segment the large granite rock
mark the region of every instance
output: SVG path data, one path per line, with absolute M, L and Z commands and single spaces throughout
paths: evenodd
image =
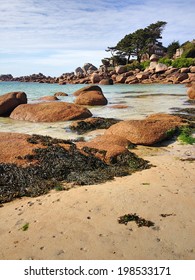
M 101 78 L 99 74 L 95 73 L 93 73 L 90 78 L 92 84 L 95 84 L 100 82 Z
M 87 118 L 93 115 L 91 113 L 88 109 L 76 105 L 71 103 L 63 102 L 43 102 L 45 103 L 31 104 L 19 105 L 11 114 L 10 116 L 12 119 L 19 120 L 35 122 L 52 122 L 63 121 L 80 119 Z
M 78 77 L 83 77 L 84 73 L 83 69 L 81 67 L 77 67 L 75 70 L 75 75 Z
M 167 65 L 166 65 L 162 63 L 158 63 L 155 68 L 155 73 L 165 73 L 163 72 L 167 71 L 168 68 Z
M 5 94 L 1 96 L 0 97 L 0 116 L 8 116 L 18 105 L 22 104 L 26 104 L 27 102 L 27 97 L 25 93 L 23 92 L 12 92 Z
M 95 106 L 102 105 L 106 105 L 108 101 L 107 100 L 103 94 L 103 93 L 100 87 L 92 85 L 93 86 L 88 86 L 81 89 L 75 92 L 73 95 L 77 96 L 75 103 L 79 105 L 86 105 Z
M 117 74 L 122 74 L 126 72 L 127 72 L 126 66 L 117 66 L 116 65 L 115 70 Z
M 180 117 L 178 117 L 166 114 L 155 114 L 150 116 L 143 120 L 132 120 L 122 121 L 112 126 L 106 131 L 105 135 L 113 135 L 114 138 L 116 135 L 127 139 L 131 142 L 135 144 L 148 145 L 152 145 L 166 139 L 169 135 L 170 130 L 173 130 L 185 124 Z
M 127 77 L 123 74 L 119 74 L 121 75 L 116 76 L 116 83 L 125 83 Z
M 97 67 L 90 63 L 85 63 L 83 67 L 82 68 L 83 72 L 84 70 L 84 74 L 87 74 L 92 73 L 97 70 L 98 70 Z

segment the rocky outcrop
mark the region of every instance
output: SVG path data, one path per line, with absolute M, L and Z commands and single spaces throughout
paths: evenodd
M 10 116 L 12 119 L 19 120 L 34 122 L 52 122 L 82 119 L 92 116 L 91 112 L 87 109 L 76 105 L 71 103 L 63 102 L 44 102 L 42 103 L 34 104 L 30 104 L 20 105 L 12 112 Z
M 59 85 L 72 84 L 100 84 L 105 85 L 119 83 L 132 84 L 141 83 L 145 84 L 154 83 L 169 83 L 177 84 L 179 83 L 186 84 L 190 83 L 195 80 L 195 66 L 185 67 L 179 69 L 171 67 L 168 67 L 164 64 L 158 62 L 159 58 L 155 55 L 150 56 L 150 65 L 143 71 L 137 69 L 128 71 L 128 66 L 125 65 L 113 67 L 112 70 L 104 65 L 98 69 L 90 63 L 86 63 L 83 67 L 79 67 L 75 69 L 75 72 L 65 73 L 58 77 L 51 78 L 50 76 L 46 77 L 41 73 L 28 76 L 24 76 L 16 78 L 8 75 L 4 75 L 0 76 L 4 80 L 27 82 L 52 83 L 58 83 Z
M 125 138 L 131 142 L 135 144 L 146 145 L 153 145 L 161 141 L 166 139 L 170 135 L 170 131 L 174 131 L 176 128 L 181 126 L 185 124 L 183 120 L 179 117 L 174 116 L 166 114 L 154 114 L 143 120 L 136 120 L 122 121 L 112 126 L 105 132 L 106 136 L 111 134 L 114 138 L 116 135 Z
M 11 74 L 2 74 L 4 75 L 0 75 L 0 81 L 12 81 L 13 77 Z
M 195 84 L 191 84 L 193 85 L 189 88 L 188 87 L 187 94 L 189 98 L 189 99 L 193 99 L 194 101 L 195 97 Z
M 82 105 L 88 105 L 93 106 L 106 105 L 108 101 L 107 100 L 103 94 L 103 93 L 100 87 L 92 85 L 93 86 L 88 86 L 83 88 L 78 91 L 77 91 L 72 95 L 76 95 L 77 97 L 75 101 L 75 104 Z
M 18 105 L 22 104 L 26 104 L 27 102 L 27 98 L 26 93 L 22 92 L 12 92 L 5 94 L 1 96 L 0 97 L 0 116 L 8 116 Z

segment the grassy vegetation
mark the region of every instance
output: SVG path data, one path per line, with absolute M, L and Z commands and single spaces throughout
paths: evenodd
M 23 225 L 21 229 L 23 230 L 21 231 L 27 231 L 29 227 L 29 223 L 27 223 Z
M 56 191 L 63 191 L 64 189 L 64 187 L 63 186 L 59 184 L 59 186 L 58 184 L 55 188 Z
M 191 137 L 192 131 L 189 127 L 184 127 L 180 129 L 180 133 L 178 137 L 178 140 L 182 142 L 184 144 L 191 144 L 191 145 L 195 143 L 195 139 L 192 135 Z

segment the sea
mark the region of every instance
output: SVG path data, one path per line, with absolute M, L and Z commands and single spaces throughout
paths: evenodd
M 134 84 L 132 85 L 120 84 L 114 85 L 99 85 L 108 101 L 108 105 L 104 106 L 92 106 L 87 108 L 92 112 L 94 117 L 116 118 L 121 120 L 136 119 L 143 119 L 150 114 L 159 113 L 172 113 L 174 108 L 185 108 L 189 107 L 186 91 L 187 91 L 186 85 L 176 84 Z M 66 97 L 59 97 L 60 101 L 70 102 L 74 102 L 75 97 L 72 95 L 75 91 L 85 86 L 85 85 L 78 84 L 72 85 L 73 84 L 60 85 L 56 84 L 34 83 L 12 82 L 0 82 L 0 96 L 6 93 L 16 91 L 24 91 L 27 95 L 28 103 L 35 103 L 40 97 L 52 95 L 57 92 L 64 92 L 69 95 Z M 71 121 L 50 123 L 38 123 L 19 121 L 13 120 L 9 118 L 4 118 L 0 117 L 0 132 L 14 132 L 32 134 L 48 135 L 49 136 L 64 139 L 69 139 L 74 140 L 80 136 L 72 132 L 69 128 Z M 83 136 L 88 140 L 94 137 L 94 133 L 89 133 Z M 117 108 L 112 108 L 113 105 L 124 105 L 129 107 L 121 109 Z

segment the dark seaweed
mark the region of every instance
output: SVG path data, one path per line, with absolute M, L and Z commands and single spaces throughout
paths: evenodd
M 142 226 L 151 227 L 155 225 L 155 223 L 149 220 L 147 220 L 138 216 L 135 212 L 134 214 L 126 214 L 118 218 L 118 223 L 127 225 L 128 222 L 136 221 L 135 222 L 138 226 L 139 227 L 144 227 Z
M 100 129 L 107 129 L 112 125 L 118 123 L 120 120 L 115 119 L 111 118 L 94 118 L 95 122 L 91 123 L 84 120 L 78 121 L 76 126 L 71 126 L 68 128 L 80 135 L 93 130 Z
M 41 143 L 46 147 L 44 148 L 36 148 L 33 155 L 27 155 L 24 157 L 29 163 L 34 162 L 27 167 L 23 167 L 12 164 L 0 163 L 0 203 L 2 203 L 10 201 L 17 197 L 28 196 L 37 196 L 45 193 L 59 185 L 59 182 L 73 182 L 79 185 L 89 185 L 102 183 L 112 179 L 116 176 L 126 176 L 137 170 L 145 169 L 150 167 L 147 161 L 137 157 L 137 156 L 129 151 L 125 154 L 120 155 L 111 161 L 111 164 L 107 164 L 102 160 L 98 159 L 95 155 L 96 151 L 104 155 L 105 151 L 99 151 L 95 149 L 85 148 L 85 154 L 76 148 L 75 144 L 69 141 L 56 139 L 49 137 L 34 135 L 27 140 L 33 144 Z M 70 146 L 69 151 L 59 144 L 69 144 Z

